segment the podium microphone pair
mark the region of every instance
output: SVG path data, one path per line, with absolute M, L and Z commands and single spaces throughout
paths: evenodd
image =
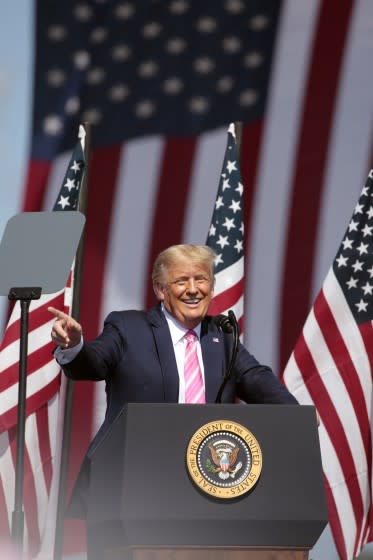
M 238 350 L 239 334 L 239 330 L 237 321 L 234 313 L 232 310 L 228 310 L 228 315 L 220 314 L 213 317 L 213 321 L 223 333 L 233 334 L 233 338 L 232 349 L 229 363 L 224 376 L 223 381 L 216 396 L 215 403 L 221 403 L 222 394 L 227 383 L 230 379 L 232 377 L 233 369 Z

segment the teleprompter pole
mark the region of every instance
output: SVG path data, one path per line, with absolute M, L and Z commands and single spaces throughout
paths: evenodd
M 29 308 L 31 300 L 40 298 L 41 294 L 41 287 L 36 287 L 32 288 L 11 288 L 8 295 L 8 299 L 14 301 L 19 300 L 21 309 L 20 324 L 20 349 L 19 372 L 17 424 L 16 433 L 16 459 L 15 482 L 14 507 L 12 514 L 12 518 L 11 535 L 13 543 L 17 545 L 22 549 L 24 529 L 23 492 L 24 470 L 25 432 L 26 410 L 27 368 L 28 334 L 28 320 Z

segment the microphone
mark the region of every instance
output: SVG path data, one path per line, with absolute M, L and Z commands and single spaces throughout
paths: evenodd
M 230 319 L 227 315 L 221 314 L 220 314 L 213 317 L 213 321 L 223 332 L 228 333 L 232 333 L 233 331 L 233 327 L 231 323 Z
M 233 333 L 233 340 L 230 360 L 224 377 L 215 400 L 215 403 L 221 403 L 221 399 L 223 391 L 227 383 L 231 377 L 233 372 L 233 368 L 237 354 L 238 350 L 239 336 L 239 330 L 237 321 L 234 312 L 230 309 L 227 316 L 223 314 L 218 315 L 213 318 L 214 323 L 225 333 Z

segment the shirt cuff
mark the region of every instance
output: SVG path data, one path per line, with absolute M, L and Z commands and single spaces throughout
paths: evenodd
M 64 349 L 60 347 L 57 347 L 54 352 L 54 356 L 57 361 L 61 366 L 70 362 L 75 358 L 82 348 L 83 346 L 83 337 L 80 342 L 78 344 L 71 348 Z

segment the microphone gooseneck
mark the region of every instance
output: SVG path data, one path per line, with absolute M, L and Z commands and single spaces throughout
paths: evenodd
M 237 321 L 234 312 L 231 310 L 228 311 L 228 316 L 224 315 L 218 315 L 214 317 L 214 321 L 221 330 L 226 333 L 233 333 L 233 339 L 231 355 L 229 363 L 221 385 L 215 400 L 215 403 L 221 403 L 222 394 L 227 383 L 232 376 L 233 372 L 233 368 L 236 358 L 238 350 L 239 336 L 239 330 Z
M 232 326 L 230 318 L 226 315 L 222 314 L 220 314 L 213 317 L 213 321 L 223 332 L 228 333 L 232 333 L 233 331 L 233 326 Z

